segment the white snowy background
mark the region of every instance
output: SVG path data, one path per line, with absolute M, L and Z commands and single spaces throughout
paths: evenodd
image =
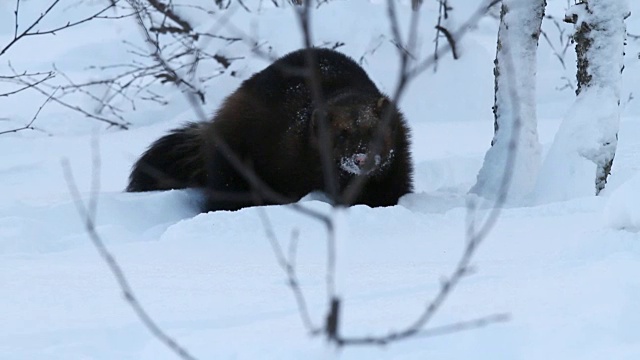
M 61 160 L 68 161 L 85 203 L 91 196 L 93 143 L 99 143 L 100 169 L 96 229 L 125 272 L 140 301 L 161 327 L 199 359 L 640 359 L 640 102 L 637 98 L 640 82 L 639 41 L 630 38 L 626 50 L 619 143 L 609 183 L 601 196 L 574 197 L 565 201 L 507 207 L 473 260 L 474 275 L 466 277 L 430 323 L 432 327 L 508 312 L 509 321 L 474 330 L 436 337 L 411 339 L 383 347 L 349 347 L 336 350 L 320 337 L 310 337 L 302 323 L 284 272 L 279 268 L 259 216 L 264 210 L 285 249 L 293 231 L 299 232 L 297 271 L 315 324 L 323 324 L 327 304 L 325 280 L 326 234 L 322 225 L 283 206 L 198 214 L 196 193 L 185 191 L 124 194 L 130 165 L 152 141 L 180 123 L 198 118 L 183 95 L 167 84 L 153 89 L 172 97 L 167 106 L 141 102 L 124 114 L 132 128 L 120 131 L 50 102 L 45 106 L 30 130 L 0 135 L 0 359 L 172 359 L 177 358 L 141 324 L 123 298 L 119 287 L 87 236 L 64 177 Z M 459 61 L 444 55 L 434 73 L 432 68 L 413 81 L 399 104 L 412 127 L 416 193 L 405 196 L 397 206 L 385 208 L 352 207 L 345 213 L 347 228 L 338 254 L 340 291 L 344 299 L 341 332 L 345 335 L 381 335 L 412 323 L 439 289 L 441 279 L 452 271 L 464 247 L 467 191 L 474 183 L 493 135 L 493 67 L 498 20 L 487 17 L 462 41 Z M 133 19 L 95 20 L 57 34 L 24 38 L 0 58 L 0 75 L 10 74 L 9 62 L 16 71 L 49 71 L 53 64 L 75 81 L 100 78 L 104 73 L 86 67 L 128 62 L 133 57 L 123 39 L 141 45 L 141 35 Z M 389 26 L 384 1 L 336 0 L 313 11 L 313 35 L 315 44 L 345 42 L 339 50 L 357 59 L 367 53 L 362 65 L 384 92 L 394 90 L 398 66 L 396 49 L 389 41 Z M 564 71 L 549 46 L 541 39 L 538 57 L 537 110 L 543 159 L 575 96 L 570 89 L 561 90 L 564 75 L 574 80 L 575 55 L 569 49 Z M 238 7 L 225 21 L 270 44 L 276 56 L 303 46 L 293 10 L 273 7 L 265 0 L 250 13 Z M 208 114 L 243 80 L 269 63 L 249 53 L 247 44 L 208 43 L 225 56 L 246 56 L 232 64 L 237 76 L 225 74 L 206 84 Z M 46 98 L 33 90 L 0 99 L 0 132 L 28 124 Z M 40 26 L 45 30 L 97 11 L 107 1 L 87 1 L 59 6 Z M 432 52 L 437 2 L 425 1 L 421 29 L 422 57 Z M 0 48 L 13 39 L 15 2 L 0 1 Z M 29 24 L 50 1 L 22 1 L 19 25 Z M 476 1 L 457 0 L 451 24 L 461 23 L 475 9 Z M 186 10 L 185 14 L 202 32 L 216 28 L 219 20 Z M 640 34 L 640 5 L 629 0 L 632 15 L 627 21 L 629 33 Z M 561 20 L 567 2 L 551 0 L 546 12 Z M 309 199 L 304 205 L 330 214 L 330 205 Z M 402 20 L 411 16 L 407 0 L 397 6 Z M 547 19 L 542 27 L 553 37 L 558 36 L 554 25 Z M 17 85 L 0 81 L 0 93 L 15 89 Z M 94 104 L 78 96 L 79 105 L 90 109 Z M 560 24 L 570 33 L 571 24 Z

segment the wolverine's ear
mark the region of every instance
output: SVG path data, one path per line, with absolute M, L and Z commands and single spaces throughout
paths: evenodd
M 376 112 L 379 118 L 381 119 L 385 116 L 390 116 L 393 112 L 393 104 L 392 104 L 390 99 L 383 95 L 377 100 L 376 105 Z
M 383 95 L 377 100 L 376 105 L 376 111 L 379 119 L 383 120 L 385 116 L 391 116 L 391 119 L 387 120 L 391 130 L 394 131 L 397 122 L 397 118 L 395 113 L 393 105 L 390 99 Z
M 381 114 L 383 113 L 385 109 L 387 109 L 390 104 L 390 100 L 385 96 L 381 96 L 377 101 L 376 106 L 376 110 Z

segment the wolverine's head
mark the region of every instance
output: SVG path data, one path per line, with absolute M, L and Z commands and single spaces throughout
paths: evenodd
M 346 93 L 331 98 L 327 103 L 324 111 L 317 109 L 313 112 L 311 123 L 312 141 L 322 151 L 322 146 L 327 146 L 331 151 L 332 157 L 343 178 L 358 175 L 376 176 L 392 163 L 394 155 L 393 150 L 396 129 L 400 119 L 391 102 L 385 96 L 377 97 L 366 95 Z

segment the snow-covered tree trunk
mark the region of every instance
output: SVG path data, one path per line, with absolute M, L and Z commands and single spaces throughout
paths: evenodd
M 563 121 L 542 167 L 537 188 L 537 195 L 540 201 L 556 201 L 597 194 L 604 188 L 614 159 L 619 125 L 619 109 L 626 30 L 624 19 L 630 15 L 626 0 L 586 0 L 573 6 L 568 10 L 565 21 L 573 23 L 575 27 L 574 40 L 576 44 L 578 85 L 575 102 Z
M 483 165 L 477 177 L 477 182 L 470 192 L 493 200 L 506 191 L 505 172 L 511 177 L 507 197 L 511 200 L 519 200 L 527 196 L 533 190 L 540 163 L 540 147 L 537 131 L 535 87 L 536 79 L 536 56 L 542 21 L 546 4 L 546 0 L 503 0 L 494 71 L 495 80 L 494 125 L 495 133 L 490 148 L 486 154 Z

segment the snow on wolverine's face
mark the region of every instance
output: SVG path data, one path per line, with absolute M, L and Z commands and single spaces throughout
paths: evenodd
M 379 155 L 374 156 L 372 165 L 367 163 L 368 158 L 367 154 L 361 153 L 357 153 L 350 156 L 345 156 L 340 159 L 340 169 L 343 171 L 353 175 L 358 175 L 362 174 L 367 175 L 373 174 L 385 168 L 390 163 L 393 156 L 393 152 L 392 149 L 384 159 Z

